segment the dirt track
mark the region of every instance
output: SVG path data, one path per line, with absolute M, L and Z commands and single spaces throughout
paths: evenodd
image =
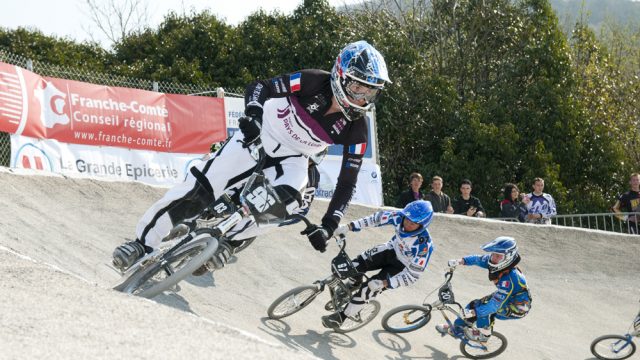
M 124 295 L 108 289 L 119 276 L 107 266 L 113 248 L 132 235 L 139 215 L 166 190 L 138 184 L 19 174 L 0 168 L 0 265 L 3 276 L 0 285 L 4 306 L 0 321 L 0 358 L 182 358 L 295 358 L 316 357 L 324 359 L 440 359 L 461 358 L 455 340 L 440 337 L 432 327 L 441 320 L 437 314 L 425 329 L 400 336 L 383 332 L 378 319 L 363 329 L 343 336 L 323 329 L 318 317 L 325 314 L 321 301 L 282 321 L 266 320 L 266 310 L 270 303 L 286 290 L 324 277 L 329 271 L 329 263 L 337 248 L 333 243 L 325 254 L 316 253 L 300 234 L 300 224 L 259 239 L 225 270 L 200 278 L 189 278 L 178 294 L 160 296 L 151 301 Z M 523 258 L 521 266 L 526 275 L 534 297 L 532 313 L 521 321 L 498 322 L 495 328 L 509 338 L 509 346 L 501 359 L 592 359 L 588 344 L 600 334 L 624 332 L 638 310 L 640 238 L 600 232 L 508 223 L 439 215 L 431 226 L 436 247 L 427 271 L 417 286 L 387 292 L 381 296 L 382 314 L 396 305 L 421 302 L 424 296 L 441 283 L 446 260 L 477 252 L 482 244 L 501 234 L 517 237 Z M 463 267 L 454 280 L 455 296 L 463 303 L 493 291 L 483 269 Z M 351 255 L 390 238 L 391 228 L 380 228 L 353 234 L 346 248 Z M 370 213 L 372 209 L 353 205 L 348 214 L 349 220 Z M 315 202 L 310 216 L 317 221 L 327 203 Z

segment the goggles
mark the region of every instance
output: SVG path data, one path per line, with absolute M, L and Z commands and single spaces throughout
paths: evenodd
M 364 83 L 357 81 L 353 79 L 348 79 L 345 88 L 346 94 L 354 100 L 365 100 L 369 104 L 374 103 L 377 98 L 380 94 L 382 89 L 381 87 L 376 87 L 370 86 Z

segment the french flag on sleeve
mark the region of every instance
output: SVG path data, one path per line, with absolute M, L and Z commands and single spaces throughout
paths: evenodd
M 366 143 L 359 143 L 361 144 L 357 144 L 351 145 L 349 147 L 349 153 L 359 155 L 364 155 L 366 151 Z
M 300 91 L 301 87 L 300 82 L 301 77 L 301 73 L 298 72 L 290 75 L 290 88 L 292 93 L 298 91 Z

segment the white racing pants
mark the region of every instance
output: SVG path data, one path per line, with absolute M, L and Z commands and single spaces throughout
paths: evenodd
M 198 164 L 188 173 L 184 182 L 176 185 L 167 191 L 164 196 L 150 207 L 144 214 L 137 225 L 136 236 L 147 246 L 155 248 L 174 226 L 185 220 L 190 220 L 196 217 L 217 198 L 226 191 L 230 195 L 241 190 L 256 165 L 256 161 L 251 156 L 248 149 L 242 147 L 241 141 L 243 136 L 238 130 L 222 148 L 209 159 Z M 277 166 L 266 165 L 263 172 L 274 187 L 281 186 L 288 186 L 300 192 L 307 183 L 308 158 L 302 155 L 277 158 L 282 151 L 274 151 L 265 147 L 268 155 L 276 158 Z M 230 236 L 234 235 L 234 240 L 246 239 L 261 234 L 268 228 L 258 227 L 246 218 L 227 234 Z M 264 144 L 274 144 L 274 139 L 263 139 Z M 287 149 L 281 149 L 287 151 L 288 155 L 292 153 Z

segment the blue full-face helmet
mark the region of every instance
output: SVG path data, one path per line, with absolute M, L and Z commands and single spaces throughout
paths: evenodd
M 494 254 L 498 254 L 501 256 L 496 256 L 499 260 L 494 262 L 490 259 L 489 263 L 489 270 L 494 273 L 502 270 L 510 266 L 518 258 L 518 248 L 514 238 L 505 236 L 501 236 L 482 246 L 482 250 Z
M 398 212 L 404 217 L 421 226 L 417 229 L 409 232 L 405 230 L 402 221 L 397 226 L 397 232 L 402 237 L 408 237 L 417 235 L 429 226 L 433 218 L 433 210 L 431 202 L 423 200 L 418 200 L 412 202 L 405 206 L 406 207 Z
M 358 41 L 347 45 L 341 50 L 332 69 L 331 76 L 331 88 L 341 110 L 347 119 L 351 121 L 363 118 L 365 113 L 373 108 L 385 84 L 390 82 L 385 61 L 382 55 L 372 46 L 365 41 Z M 366 101 L 363 106 L 353 102 L 362 99 Z

